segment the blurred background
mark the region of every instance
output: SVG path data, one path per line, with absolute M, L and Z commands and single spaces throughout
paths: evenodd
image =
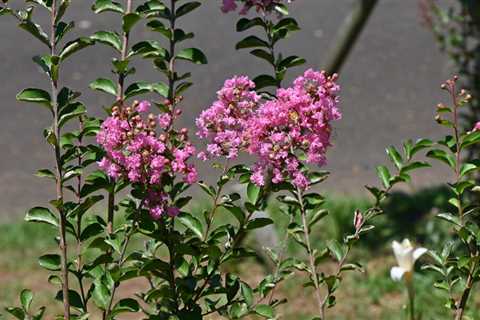
M 334 146 L 329 152 L 327 169 L 332 175 L 322 187 L 322 192 L 329 195 L 327 206 L 331 212 L 325 223 L 315 235 L 315 247 L 322 247 L 324 238 L 340 238 L 351 230 L 353 210 L 369 207 L 371 201 L 364 191 L 364 184 L 377 184 L 375 166 L 388 162 L 384 150 L 389 145 L 400 146 L 403 140 L 423 137 L 434 140 L 443 134 L 434 121 L 435 105 L 446 98 L 439 85 L 455 72 L 455 67 L 439 49 L 431 30 L 424 26 L 418 0 L 380 0 L 340 72 L 342 120 L 335 123 Z M 0 308 L 14 302 L 20 289 L 26 286 L 38 292 L 51 292 L 52 288 L 46 282 L 46 273 L 37 266 L 38 251 L 55 250 L 53 230 L 20 222 L 26 210 L 35 205 L 45 205 L 54 194 L 53 185 L 33 176 L 37 169 L 49 166 L 52 154 L 40 133 L 49 122 L 49 115 L 30 105 L 16 102 L 15 96 L 22 88 L 44 84 L 46 79 L 30 58 L 44 49 L 26 33 L 15 27 L 15 21 L 10 16 L 0 18 L 0 69 L 3 80 L 0 89 L 0 248 L 7 258 L 0 258 Z M 389 268 L 395 264 L 390 247 L 391 240 L 410 236 L 428 248 L 443 242 L 448 235 L 445 227 L 430 217 L 446 207 L 448 191 L 438 184 L 448 179 L 447 171 L 440 165 L 417 173 L 411 184 L 395 193 L 385 207 L 387 215 L 377 220 L 377 229 L 363 240 L 354 257 L 365 263 L 366 273 L 349 276 L 337 299 L 344 302 L 335 309 L 333 319 L 404 319 L 402 286 L 389 278 Z M 183 21 L 184 30 L 198 31 L 192 45 L 201 48 L 208 57 L 209 65 L 192 67 L 194 87 L 189 90 L 183 104 L 184 115 L 181 124 L 193 130 L 195 117 L 215 100 L 216 92 L 228 76 L 243 74 L 256 76 L 268 67 L 256 60 L 245 51 L 235 52 L 235 44 L 242 36 L 235 32 L 236 14 L 220 14 L 220 0 L 205 0 L 203 6 Z M 325 66 L 328 52 L 335 44 L 336 36 L 357 0 L 296 0 L 290 13 L 299 21 L 302 31 L 294 34 L 282 49 L 285 53 L 297 54 L 307 59 L 307 64 L 290 73 L 286 83 L 309 67 L 320 69 Z M 96 45 L 85 50 L 67 63 L 62 81 L 83 93 L 83 99 L 90 113 L 101 116 L 103 106 L 111 103 L 111 98 L 89 89 L 88 84 L 99 77 L 110 77 L 111 49 Z M 73 1 L 69 19 L 77 21 L 76 36 L 92 34 L 99 30 L 113 29 L 120 24 L 114 14 L 94 15 L 90 8 L 92 1 Z M 295 277 L 282 286 L 282 295 L 292 301 L 294 308 L 284 308 L 281 316 L 287 319 L 302 319 L 315 310 L 310 302 L 312 292 L 301 287 Z M 423 319 L 447 319 L 438 296 L 430 292 L 435 278 L 419 273 L 416 283 L 420 287 L 419 306 Z M 148 61 L 136 64 L 137 72 L 131 80 L 156 81 L 159 76 Z M 276 242 L 276 233 L 283 232 L 285 224 L 279 216 L 277 230 L 270 229 L 250 241 L 257 246 Z M 247 263 L 233 267 L 253 277 L 265 271 L 257 264 Z M 138 27 L 133 39 L 153 38 Z M 200 169 L 200 177 L 207 180 L 212 171 L 205 166 Z M 50 295 L 44 295 L 39 301 L 48 302 Z M 125 292 L 136 292 L 133 283 Z M 11 1 L 13 6 L 24 4 L 19 0 Z M 269 212 L 275 217 L 276 211 L 274 205 Z M 291 247 L 290 254 L 296 254 L 295 247 Z M 437 303 L 438 308 L 427 308 Z
M 381 0 L 378 4 L 342 70 L 340 76 L 343 119 L 335 124 L 334 145 L 330 152 L 328 168 L 333 176 L 324 187 L 329 193 L 356 194 L 363 193 L 363 184 L 376 182 L 375 166 L 386 162 L 384 148 L 391 144 L 399 145 L 403 139 L 425 137 L 434 138 L 439 136 L 438 127 L 433 120 L 435 105 L 445 97 L 438 87 L 452 72 L 445 58 L 439 51 L 431 32 L 422 26 L 417 1 Z M 0 137 L 0 221 L 22 216 L 27 209 L 50 198 L 54 191 L 51 184 L 33 176 L 37 169 L 45 167 L 50 163 L 51 151 L 44 141 L 41 132 L 48 123 L 48 114 L 39 112 L 35 106 L 16 102 L 15 96 L 22 88 L 44 84 L 46 77 L 30 59 L 43 49 L 38 41 L 31 41 L 29 34 L 18 29 L 12 17 L 1 17 L 0 22 L 0 38 L 4 40 L 0 49 L 1 72 L 3 79 L 0 89 Z M 236 74 L 257 75 L 268 67 L 249 55 L 247 51 L 235 52 L 234 45 L 242 37 L 234 31 L 237 14 L 219 14 L 219 1 L 211 0 L 184 20 L 185 30 L 205 30 L 196 34 L 194 45 L 203 49 L 210 62 L 205 66 L 195 66 L 193 72 L 195 86 L 189 91 L 183 106 L 183 125 L 192 128 L 195 117 L 215 99 L 215 93 L 226 78 Z M 335 43 L 334 38 L 356 0 L 297 0 L 290 13 L 300 22 L 302 30 L 291 37 L 282 51 L 301 55 L 307 59 L 307 64 L 296 69 L 299 75 L 307 67 L 322 68 L 327 57 L 327 52 Z M 91 113 L 102 114 L 102 106 L 110 103 L 110 97 L 89 89 L 88 84 L 100 76 L 109 77 L 111 49 L 103 46 L 96 46 L 88 49 L 69 61 L 63 74 L 68 86 L 83 92 L 83 100 Z M 119 24 L 114 14 L 94 15 L 90 9 L 91 1 L 73 1 L 70 19 L 77 21 L 76 35 L 88 35 L 100 30 L 112 29 Z M 441 168 L 418 173 L 416 186 L 427 185 L 440 181 L 446 173 Z M 137 66 L 137 77 L 143 80 L 156 80 L 159 74 L 146 62 Z M 134 39 L 148 37 L 147 33 L 133 35 Z M 208 175 L 208 171 L 203 171 L 202 176 Z M 290 72 L 290 78 L 297 75 Z

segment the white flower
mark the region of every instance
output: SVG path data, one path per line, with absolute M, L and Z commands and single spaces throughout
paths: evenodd
M 392 246 L 394 254 L 398 264 L 398 266 L 391 268 L 391 276 L 393 280 L 398 281 L 402 279 L 405 274 L 409 274 L 413 271 L 414 265 L 417 259 L 428 251 L 426 248 L 414 248 L 411 243 L 408 239 L 404 239 L 401 243 L 393 240 Z

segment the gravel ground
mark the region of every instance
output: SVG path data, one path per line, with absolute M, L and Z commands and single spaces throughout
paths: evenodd
M 430 33 L 420 26 L 416 0 L 381 0 L 366 29 L 341 73 L 343 121 L 338 122 L 334 139 L 335 146 L 330 153 L 328 169 L 332 171 L 332 177 L 325 187 L 332 193 L 359 193 L 363 184 L 375 182 L 374 166 L 385 161 L 384 148 L 390 144 L 397 144 L 405 138 L 434 137 L 441 135 L 433 120 L 434 107 L 443 97 L 438 85 L 449 76 L 449 66 L 438 51 Z M 15 21 L 9 17 L 0 17 L 0 71 L 4 79 L 0 88 L 0 151 L 0 216 L 6 217 L 22 213 L 30 206 L 44 203 L 54 194 L 53 186 L 32 176 L 36 169 L 48 166 L 52 157 L 51 151 L 41 137 L 42 128 L 49 123 L 48 115 L 36 106 L 17 103 L 14 95 L 23 88 L 31 86 L 46 87 L 46 79 L 31 61 L 31 57 L 46 50 L 27 34 L 15 27 Z M 234 53 L 234 43 L 241 38 L 234 31 L 235 15 L 223 15 L 218 12 L 219 0 L 208 0 L 205 5 L 183 23 L 184 29 L 196 31 L 195 44 L 203 49 L 209 58 L 210 65 L 193 67 L 195 85 L 188 93 L 184 105 L 185 112 L 184 125 L 191 126 L 196 115 L 214 99 L 215 93 L 227 76 L 242 73 L 254 76 L 267 67 L 254 60 L 246 52 Z M 335 34 L 351 7 L 353 0 L 297 0 L 291 12 L 302 25 L 303 31 L 293 36 L 284 49 L 285 52 L 300 54 L 307 58 L 309 67 L 321 68 L 327 50 L 332 43 Z M 89 90 L 88 83 L 101 76 L 109 76 L 111 51 L 103 47 L 93 47 L 71 59 L 63 70 L 63 80 L 70 86 L 85 93 L 83 98 L 92 113 L 101 114 L 101 106 L 109 103 L 109 97 Z M 78 21 L 77 34 L 85 34 L 119 25 L 115 15 L 95 16 L 90 10 L 91 1 L 74 1 L 69 18 Z M 136 78 L 155 81 L 160 76 L 145 62 L 137 66 Z M 421 185 L 438 182 L 445 174 L 441 167 L 418 176 Z M 140 32 L 132 37 L 137 40 L 150 35 Z M 46 15 L 39 11 L 40 21 L 46 21 Z M 12 4 L 22 4 L 19 0 Z

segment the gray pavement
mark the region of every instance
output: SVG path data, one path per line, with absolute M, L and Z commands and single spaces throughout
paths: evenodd
M 390 144 L 397 144 L 404 138 L 435 137 L 441 134 L 433 120 L 435 104 L 444 97 L 438 86 L 450 73 L 445 59 L 438 51 L 430 33 L 420 25 L 416 0 L 381 0 L 352 54 L 341 73 L 343 119 L 337 125 L 334 139 L 335 147 L 330 151 L 328 169 L 332 171 L 332 178 L 324 187 L 330 192 L 359 194 L 363 184 L 375 182 L 374 166 L 385 162 L 384 149 Z M 44 143 L 41 133 L 49 121 L 48 113 L 34 105 L 21 104 L 15 101 L 15 94 L 23 88 L 31 86 L 46 87 L 46 79 L 31 60 L 32 56 L 46 50 L 27 34 L 14 26 L 15 21 L 8 17 L 0 17 L 0 73 L 2 78 L 0 89 L 0 219 L 21 214 L 32 205 L 44 204 L 54 194 L 53 186 L 33 176 L 36 169 L 48 166 L 52 157 L 50 148 Z M 234 32 L 235 14 L 222 15 L 218 8 L 220 0 L 207 0 L 205 5 L 183 23 L 184 28 L 196 32 L 194 44 L 203 49 L 210 61 L 208 66 L 193 66 L 195 86 L 188 92 L 184 105 L 184 125 L 191 126 L 197 114 L 215 98 L 215 93 L 225 78 L 235 74 L 256 75 L 267 67 L 256 61 L 247 52 L 235 53 L 234 44 L 241 37 Z M 294 35 L 283 49 L 287 53 L 299 54 L 307 58 L 308 67 L 320 68 L 335 34 L 351 7 L 353 0 L 296 0 L 292 12 L 304 30 Z M 101 76 L 109 76 L 111 49 L 93 46 L 70 60 L 62 72 L 63 80 L 70 86 L 84 92 L 83 99 L 92 113 L 101 114 L 101 106 L 109 102 L 109 96 L 88 90 L 88 83 Z M 91 0 L 74 0 L 69 18 L 81 22 L 76 34 L 88 34 L 118 25 L 117 15 L 95 16 L 90 10 Z M 153 71 L 149 63 L 142 62 L 137 65 L 136 79 L 157 81 L 160 75 Z M 441 167 L 420 175 L 419 184 L 438 182 L 445 174 Z M 152 36 L 142 31 L 132 35 L 137 39 Z

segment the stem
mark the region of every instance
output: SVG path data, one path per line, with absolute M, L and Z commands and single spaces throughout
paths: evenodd
M 53 128 L 56 139 L 54 146 L 56 169 L 56 194 L 57 202 L 56 206 L 60 217 L 60 229 L 59 227 L 60 239 L 61 269 L 63 301 L 64 307 L 64 320 L 70 320 L 69 284 L 67 257 L 66 226 L 67 221 L 63 206 L 63 169 L 61 157 L 61 148 L 59 142 L 60 138 L 59 115 L 59 107 L 57 99 L 58 91 L 58 79 L 53 79 L 52 76 L 51 83 L 52 103 L 53 113 Z M 57 0 L 53 0 L 51 10 L 51 23 L 50 38 L 51 56 L 56 56 L 56 43 L 55 38 L 57 10 Z
M 117 262 L 117 266 L 120 270 L 121 268 L 125 262 L 125 255 L 132 236 L 136 230 L 136 226 L 132 226 L 132 229 L 127 233 L 121 252 L 120 256 Z M 108 319 L 111 313 L 114 299 L 116 291 L 120 283 L 116 282 L 115 283 L 113 287 L 112 292 L 112 293 L 109 300 L 108 306 L 105 312 L 104 313 L 103 319 Z
M 470 269 L 469 272 L 467 279 L 466 286 L 462 294 L 460 301 L 458 301 L 456 308 L 454 320 L 462 320 L 471 291 L 473 287 L 474 281 L 474 275 L 478 266 L 478 262 L 474 262 L 474 263 Z M 476 255 L 471 258 L 477 258 L 477 255 Z
M 122 106 L 124 98 L 124 94 L 125 80 L 126 74 L 122 72 L 122 73 L 119 74 L 118 80 L 117 99 L 118 101 Z M 123 35 L 122 44 L 121 57 L 121 61 L 125 60 L 127 56 L 129 43 L 129 32 L 124 32 Z M 127 15 L 132 12 L 132 0 L 126 0 L 126 10 L 125 15 Z
M 314 254 L 313 253 L 310 241 L 308 223 L 307 224 L 306 210 L 303 201 L 303 191 L 297 187 L 297 200 L 299 201 L 302 221 L 305 241 L 307 248 L 307 252 L 309 257 L 310 269 L 311 276 L 314 284 L 315 289 L 315 293 L 317 301 L 317 305 L 319 309 L 320 319 L 325 320 L 325 309 L 324 304 L 322 300 L 320 291 L 320 287 L 316 270 Z
M 410 320 L 415 320 L 415 292 L 413 280 L 413 274 L 411 274 L 407 280 L 407 289 L 409 301 L 409 314 Z
M 240 225 L 238 233 L 234 236 L 233 241 L 231 247 L 222 254 L 219 259 L 215 262 L 215 266 L 212 269 L 212 273 L 208 274 L 204 282 L 197 293 L 192 299 L 191 302 L 194 303 L 200 299 L 203 292 L 206 288 L 209 282 L 215 273 L 215 271 L 220 265 L 222 261 L 230 252 L 231 251 L 235 249 L 239 242 L 243 237 L 244 232 L 243 230 L 245 226 L 250 220 L 253 215 L 254 211 L 248 215 L 243 224 Z
M 82 242 L 80 238 L 82 228 L 82 224 L 83 214 L 79 214 L 77 217 L 77 276 L 79 284 L 81 298 L 85 313 L 88 311 L 86 295 L 83 283 L 83 276 L 79 276 L 82 272 L 83 267 L 82 258 Z M 78 154 L 77 163 L 79 167 L 82 165 L 82 156 L 80 148 L 82 145 L 82 138 L 81 134 L 84 128 L 84 121 L 83 116 L 79 118 L 80 135 L 78 149 Z M 77 205 L 81 205 L 82 196 L 81 198 L 82 179 L 82 175 L 77 176 L 77 191 L 76 189 L 77 197 Z

